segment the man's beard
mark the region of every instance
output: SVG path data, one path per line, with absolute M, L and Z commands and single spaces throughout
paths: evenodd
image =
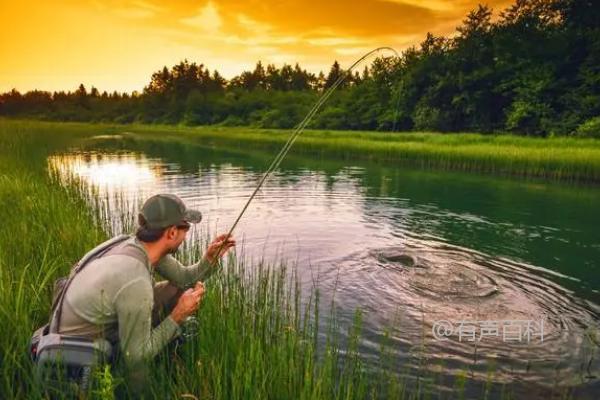
M 182 244 L 180 244 L 175 247 L 168 250 L 167 254 L 171 254 L 172 255 L 177 253 L 181 245 Z

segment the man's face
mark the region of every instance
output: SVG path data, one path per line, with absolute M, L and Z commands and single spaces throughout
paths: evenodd
M 169 239 L 167 243 L 168 251 L 169 254 L 173 254 L 177 252 L 181 244 L 185 239 L 190 226 L 189 224 L 181 224 L 181 225 L 170 227 L 167 235 Z

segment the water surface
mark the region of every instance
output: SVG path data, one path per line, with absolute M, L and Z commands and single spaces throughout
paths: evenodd
M 234 233 L 249 259 L 286 260 L 295 265 L 305 288 L 318 283 L 325 304 L 334 294 L 342 326 L 350 326 L 355 307 L 363 310 L 364 357 L 376 361 L 381 341 L 388 334 L 396 371 L 415 378 L 419 364 L 439 366 L 440 386 L 452 385 L 451 376 L 461 372 L 483 383 L 493 368 L 493 382 L 510 382 L 528 397 L 543 397 L 552 392 L 554 385 L 575 387 L 575 394 L 592 397 L 600 391 L 599 364 L 600 285 L 599 188 L 532 181 L 522 181 L 436 171 L 421 171 L 369 163 L 295 157 L 291 153 L 255 198 Z M 126 205 L 134 215 L 140 202 L 154 193 L 173 192 L 205 214 L 200 228 L 214 233 L 227 231 L 257 184 L 273 155 L 254 151 L 162 143 L 129 143 L 105 138 L 49 159 L 49 164 L 64 174 L 73 174 L 94 185 L 115 210 Z M 440 321 L 450 324 L 454 331 L 446 337 L 439 334 Z M 467 390 L 476 397 L 480 389 L 475 385 Z

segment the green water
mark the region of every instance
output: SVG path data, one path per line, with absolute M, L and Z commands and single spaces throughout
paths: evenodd
M 415 347 L 434 363 L 443 359 L 448 373 L 468 370 L 476 378 L 485 378 L 488 360 L 494 360 L 497 370 L 493 380 L 519 382 L 530 390 L 547 387 L 553 380 L 562 385 L 584 386 L 584 392 L 597 390 L 599 384 L 598 343 L 587 339 L 589 332 L 598 332 L 600 321 L 600 187 L 573 186 L 537 181 L 510 180 L 485 176 L 405 169 L 373 163 L 296 157 L 292 152 L 258 195 L 234 233 L 243 244 L 245 257 L 287 261 L 296 266 L 305 288 L 318 283 L 325 304 L 335 295 L 342 323 L 350 323 L 355 307 L 364 310 L 364 344 L 361 350 L 367 359 L 375 356 L 385 328 L 392 326 L 391 341 L 398 367 L 414 364 Z M 143 198 L 158 192 L 175 192 L 206 215 L 199 229 L 217 233 L 227 231 L 271 160 L 272 154 L 242 149 L 102 139 L 49 159 L 51 164 L 64 173 L 74 173 L 96 186 L 116 210 L 124 205 L 123 198 L 133 214 Z M 536 325 L 543 321 L 543 338 L 534 336 L 528 341 L 507 340 L 501 334 L 471 341 L 453 336 L 444 340 L 432 334 L 440 319 L 455 324 L 467 321 L 480 329 L 482 321 L 492 321 L 503 329 L 509 321 L 528 321 Z

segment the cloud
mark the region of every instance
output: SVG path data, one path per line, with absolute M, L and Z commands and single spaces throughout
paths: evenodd
M 251 18 L 244 14 L 239 13 L 236 17 L 238 25 L 242 28 L 251 33 L 258 34 L 265 34 L 272 30 L 272 27 L 268 24 L 259 22 Z
M 314 0 L 299 1 L 293 0 L 219 0 L 218 8 L 211 2 L 191 0 L 171 0 L 167 12 L 154 21 L 163 26 L 171 21 L 180 21 L 180 25 L 169 28 L 182 30 L 177 36 L 179 43 L 189 45 L 201 43 L 205 46 L 237 46 L 236 54 L 259 54 L 261 49 L 277 50 L 285 54 L 306 54 L 305 60 L 316 54 L 327 55 L 330 59 L 337 56 L 348 57 L 358 55 L 361 51 L 382 46 L 390 46 L 400 50 L 422 41 L 428 31 L 440 36 L 451 34 L 464 18 L 467 12 L 477 6 L 478 0 L 332 0 L 325 2 Z M 510 0 L 488 0 L 491 5 L 506 4 Z M 199 36 L 199 26 L 209 27 L 204 30 L 211 35 Z
M 365 43 L 365 40 L 355 38 L 341 37 L 335 37 L 329 36 L 331 37 L 324 37 L 310 38 L 305 41 L 309 44 L 316 46 L 331 46 L 352 45 L 361 44 Z
M 363 47 L 338 47 L 334 49 L 335 54 L 346 55 L 353 55 L 357 56 L 365 54 L 374 49 L 371 47 L 367 47 L 361 46 Z
M 146 9 L 131 7 L 123 7 L 115 10 L 114 9 L 114 13 L 119 16 L 124 18 L 139 19 L 143 19 L 152 17 L 155 13 L 153 11 Z
M 0 14 L 0 35 L 19 37 L 18 41 L 0 41 L 0 73 L 5 79 L 4 87 L 47 87 L 58 88 L 75 87 L 80 81 L 115 90 L 141 89 L 152 72 L 164 66 L 171 66 L 186 58 L 217 69 L 227 78 L 253 67 L 258 59 L 279 64 L 300 62 L 302 67 L 314 72 L 327 71 L 335 59 L 345 68 L 369 50 L 388 45 L 399 51 L 422 42 L 427 31 L 437 35 L 451 35 L 470 10 L 477 8 L 479 0 L 332 0 L 324 2 L 315 0 L 171 0 L 167 2 L 156 0 L 58 0 L 48 4 L 24 0 L 17 2 L 6 2 L 6 12 Z M 496 13 L 515 0 L 486 0 L 487 4 L 495 8 Z
M 211 2 L 206 4 L 206 5 L 199 9 L 198 13 L 187 18 L 183 18 L 180 20 L 182 23 L 191 27 L 199 29 L 209 33 L 218 33 L 223 24 L 220 14 L 215 5 Z
M 124 3 L 120 2 L 115 4 L 106 3 L 99 0 L 91 0 L 92 7 L 100 12 L 107 13 L 111 13 L 119 17 L 127 19 L 148 19 L 157 16 L 160 12 L 165 11 L 164 7 L 141 0 L 134 0 L 128 3 Z

